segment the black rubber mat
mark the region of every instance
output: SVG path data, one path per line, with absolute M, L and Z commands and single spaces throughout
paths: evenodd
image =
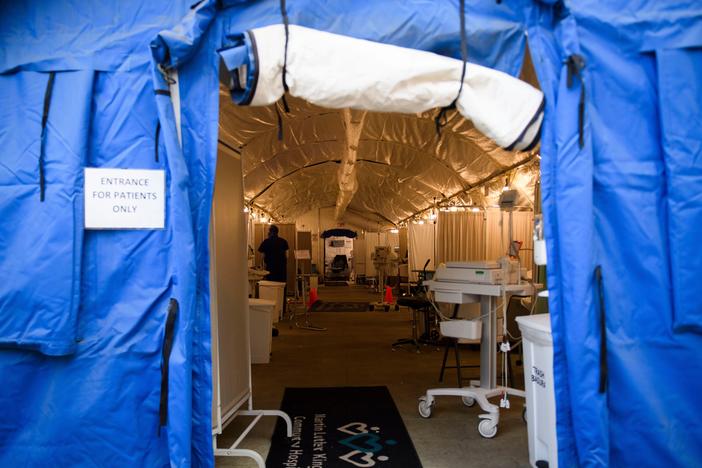
M 286 436 L 285 423 L 280 418 L 276 426 L 266 464 L 267 468 L 290 467 L 314 467 L 337 468 L 369 467 L 390 468 L 422 468 L 421 464 L 411 439 L 387 387 L 375 387 L 286 388 L 281 407 L 293 420 L 293 433 L 291 439 Z
M 370 306 L 368 302 L 335 302 L 318 300 L 311 308 L 312 312 L 365 312 L 370 310 Z

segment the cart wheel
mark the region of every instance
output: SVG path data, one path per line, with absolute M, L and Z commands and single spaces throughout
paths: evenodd
M 431 404 L 427 403 L 426 397 L 422 397 L 419 399 L 418 410 L 421 417 L 426 419 L 431 417 L 433 404 Z
M 524 406 L 522 414 L 523 421 L 526 423 L 528 423 L 527 414 L 527 408 L 528 407 Z
M 468 407 L 471 407 L 475 405 L 475 400 L 473 397 L 467 396 L 462 396 L 461 399 L 464 405 Z
M 384 311 L 387 312 L 390 310 L 390 306 L 389 305 L 385 305 L 384 307 Z
M 478 427 L 478 431 L 483 438 L 489 439 L 494 438 L 497 433 L 497 424 L 494 424 L 492 420 L 488 419 L 484 419 L 479 422 Z

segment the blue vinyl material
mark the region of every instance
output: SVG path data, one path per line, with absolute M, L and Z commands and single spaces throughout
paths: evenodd
M 105 1 L 97 3 L 32 1 L 4 3 L 0 23 L 0 376 L 0 466 L 212 466 L 208 226 L 216 160 L 218 120 L 218 51 L 236 46 L 234 33 L 282 21 L 278 1 Z M 702 136 L 702 7 L 696 1 L 558 1 L 516 0 L 509 2 L 467 2 L 466 19 L 470 61 L 518 75 L 528 34 L 530 52 L 547 103 L 541 145 L 542 196 L 549 256 L 548 277 L 553 334 L 559 460 L 560 466 L 697 466 L 702 458 L 702 425 L 697 400 L 702 391 L 702 303 L 695 297 L 702 272 Z M 290 23 L 460 58 L 458 0 L 399 0 L 300 0 L 287 2 Z M 166 229 L 150 231 L 83 231 L 83 167 L 164 168 L 167 182 Z M 169 300 L 180 304 L 169 365 L 167 425 L 159 429 L 162 351 Z M 39 201 L 39 162 L 42 107 L 49 72 L 56 72 L 44 149 L 46 200 Z M 153 91 L 169 89 L 159 69 L 178 71 L 182 149 L 170 97 Z M 576 55 L 585 64 L 575 75 L 567 63 Z M 602 291 L 596 282 L 595 268 L 602 268 Z

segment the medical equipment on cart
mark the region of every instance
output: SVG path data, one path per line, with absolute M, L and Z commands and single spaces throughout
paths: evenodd
M 503 396 L 499 406 L 509 408 L 509 402 L 505 395 L 525 396 L 524 391 L 497 385 L 496 371 L 497 361 L 497 313 L 496 298 L 506 300 L 513 295 L 532 295 L 535 288 L 529 283 L 507 284 L 488 284 L 468 281 L 474 274 L 470 268 L 457 269 L 448 275 L 449 268 L 438 268 L 433 280 L 424 283 L 434 294 L 436 301 L 453 304 L 480 303 L 480 317 L 475 320 L 452 320 L 444 318 L 440 325 L 441 331 L 444 336 L 461 339 L 481 339 L 480 359 L 480 381 L 471 381 L 469 387 L 455 388 L 441 388 L 429 389 L 419 402 L 419 412 L 422 417 L 429 418 L 437 396 L 460 396 L 465 406 L 472 406 L 477 402 L 485 412 L 479 416 L 478 432 L 485 438 L 491 438 L 496 435 L 499 421 L 499 407 L 489 402 L 488 398 Z M 464 276 L 459 276 L 462 271 Z
M 500 195 L 500 207 L 509 213 L 509 233 L 508 254 L 494 262 L 452 263 L 438 267 L 433 280 L 425 283 L 433 293 L 436 301 L 453 304 L 480 303 L 480 316 L 475 320 L 453 320 L 442 316 L 439 308 L 434 306 L 443 320 L 440 325 L 442 334 L 447 337 L 459 339 L 480 339 L 480 381 L 470 381 L 470 387 L 429 389 L 419 401 L 418 409 L 421 416 L 427 418 L 431 416 L 436 396 L 460 396 L 465 406 L 472 406 L 477 402 L 485 413 L 479 416 L 478 431 L 482 437 L 491 438 L 496 435 L 499 421 L 499 408 L 510 408 L 508 394 L 525 398 L 525 391 L 509 387 L 506 369 L 511 345 L 507 338 L 507 304 L 512 295 L 529 296 L 534 294 L 535 286 L 521 281 L 522 271 L 518 256 L 521 243 L 513 240 L 513 210 L 516 206 L 517 194 L 516 190 L 507 190 Z M 503 385 L 498 386 L 496 377 L 497 355 L 497 298 L 502 299 L 502 318 L 503 340 L 499 348 L 503 355 Z M 499 407 L 491 403 L 487 399 L 500 395 Z

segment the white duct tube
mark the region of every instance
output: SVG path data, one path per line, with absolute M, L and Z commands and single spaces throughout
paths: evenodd
M 348 108 L 387 112 L 416 113 L 449 105 L 458 93 L 462 67 L 461 61 L 432 53 L 338 35 L 290 24 L 286 72 L 286 78 L 290 94 L 326 108 Z M 506 149 L 523 150 L 533 147 L 538 140 L 543 114 L 543 94 L 539 90 L 524 82 L 499 71 L 468 63 L 465 75 L 463 89 L 457 103 L 457 110 L 472 122 L 477 129 Z M 236 104 L 260 106 L 272 104 L 283 96 L 282 74 L 284 61 L 285 34 L 283 25 L 272 25 L 229 37 L 237 45 L 219 52 L 230 74 L 230 87 L 232 98 Z
M 344 122 L 346 141 L 346 150 L 342 158 L 341 164 L 338 171 L 339 191 L 335 208 L 335 220 L 340 221 L 358 188 L 358 184 L 356 174 L 356 162 L 359 142 L 366 114 L 366 112 L 355 112 L 347 108 L 342 113 Z

